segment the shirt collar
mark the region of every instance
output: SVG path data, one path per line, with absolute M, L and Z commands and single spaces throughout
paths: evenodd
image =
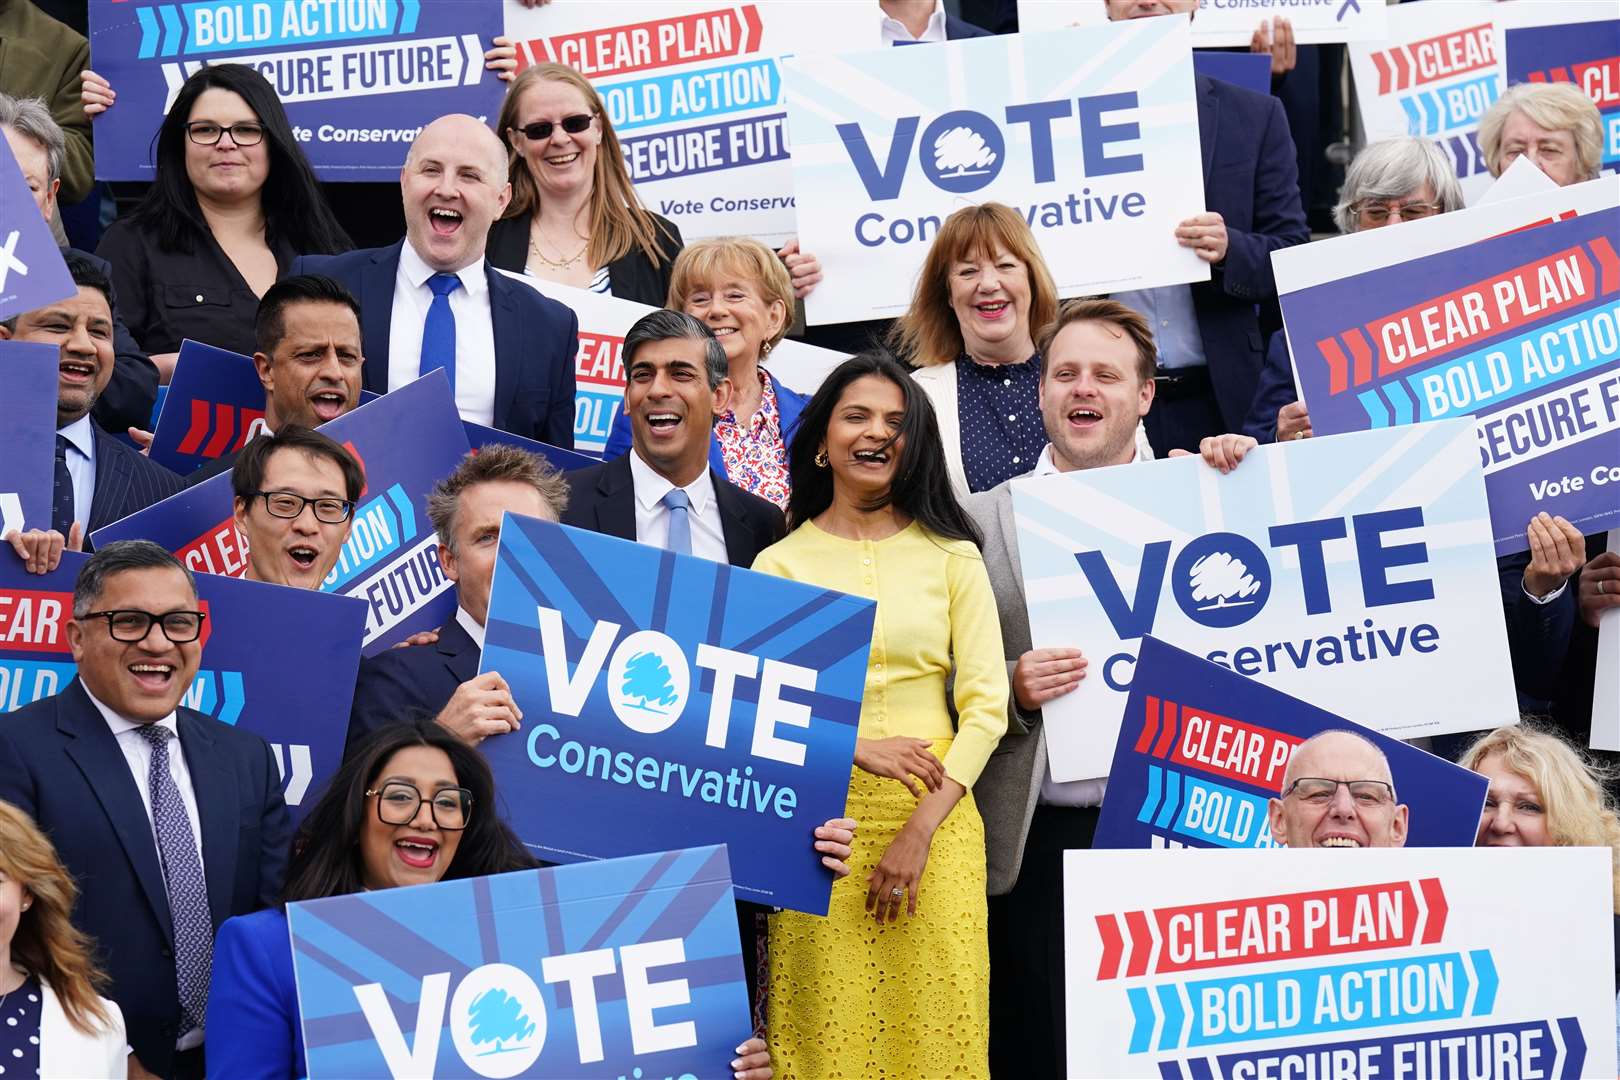
M 412 287 L 420 288 L 437 272 L 424 261 L 407 238 L 401 249 L 400 270 Z M 463 290 L 470 296 L 476 296 L 488 291 L 488 282 L 483 266 L 483 257 L 455 272 L 461 282 Z
M 105 720 L 115 737 L 148 726 L 147 724 L 126 719 L 115 712 L 92 693 L 81 677 L 80 684 L 86 695 Z M 155 722 L 166 728 L 177 738 L 178 734 L 176 712 L 171 711 L 167 716 Z
M 902 22 L 885 14 L 880 26 L 891 33 L 896 40 L 925 42 L 946 41 L 945 28 L 945 14 L 943 0 L 936 0 L 933 10 L 929 17 L 928 23 L 922 34 L 914 37 Z
M 58 430 L 57 434 L 67 439 L 70 445 L 87 459 L 93 459 L 94 438 L 91 419 L 88 414 Z
M 658 473 L 640 457 L 633 446 L 629 453 L 635 497 L 644 510 L 652 511 L 675 485 Z M 710 472 L 706 466 L 695 480 L 684 488 L 691 502 L 691 512 L 701 515 L 706 512 L 709 500 L 713 498 L 714 490 Z
M 1036 477 L 1055 474 L 1060 471 L 1054 463 L 1052 444 L 1048 443 L 1043 449 L 1030 475 Z M 1133 451 L 1129 463 L 1134 463 L 1139 460 L 1139 453 L 1133 442 Z
M 458 605 L 455 615 L 456 621 L 469 635 L 482 652 L 484 645 L 485 627 L 477 622 L 464 607 Z

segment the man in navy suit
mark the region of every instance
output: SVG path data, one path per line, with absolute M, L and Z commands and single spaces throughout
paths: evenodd
M 372 731 L 422 715 L 435 715 L 441 723 L 473 745 L 488 736 L 517 729 L 520 716 L 504 680 L 495 672 L 477 675 L 503 511 L 556 521 L 568 500 L 568 485 L 542 457 L 514 446 L 490 444 L 465 459 L 429 493 L 428 513 L 439 538 L 438 561 L 446 576 L 456 584 L 458 604 L 454 619 L 440 629 L 434 642 L 387 650 L 361 662 L 352 708 L 348 744 L 351 748 Z
M 0 724 L 0 799 L 20 807 L 46 831 L 81 889 L 74 923 L 96 941 L 98 965 L 110 976 L 109 995 L 122 1010 L 130 1043 L 141 1064 L 161 1076 L 203 1077 L 202 1049 L 214 932 L 224 920 L 274 903 L 282 882 L 292 830 L 274 757 L 265 740 L 179 705 L 198 670 L 206 615 L 200 611 L 192 574 L 162 547 L 146 541 L 120 541 L 96 553 L 79 572 L 65 634 L 79 674 L 62 692 L 19 709 Z
M 1262 313 L 1268 326 L 1280 326 L 1270 255 L 1274 250 L 1308 241 L 1309 231 L 1300 202 L 1295 151 L 1283 108 L 1277 99 L 1203 76 L 1195 77 L 1206 211 L 1178 224 L 1175 237 L 1213 267 L 1210 282 L 1118 293 L 1113 297 L 1147 316 L 1160 350 L 1155 402 L 1144 423 L 1156 457 L 1176 448 L 1198 453 L 1202 438 L 1241 430 L 1257 391 L 1264 352 Z M 1111 20 L 1194 12 L 1198 0 L 1107 0 Z
M 487 232 L 510 200 L 506 153 L 497 136 L 473 117 L 455 113 L 428 124 L 413 143 L 400 177 L 408 233 L 399 244 L 329 256 L 303 256 L 293 262 L 292 274 L 318 273 L 339 280 L 361 301 L 365 389 L 383 394 L 441 366 L 449 377 L 462 418 L 565 448 L 572 448 L 578 320 L 568 308 L 494 269 L 485 258 Z
M 69 252 L 64 257 L 77 288 L 74 296 L 0 322 L 0 339 L 52 344 L 60 348 L 57 418 L 56 481 L 51 530 L 30 530 L 35 538 L 56 531 L 76 550 L 88 533 L 145 508 L 183 489 L 182 479 L 104 432 L 89 414 L 113 375 L 115 363 L 110 280 L 86 257 Z

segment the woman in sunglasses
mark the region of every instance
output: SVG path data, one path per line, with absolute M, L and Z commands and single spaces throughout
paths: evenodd
M 511 82 L 496 127 L 509 149 L 512 196 L 504 218 L 492 226 L 486 254 L 496 267 L 657 307 L 666 304 L 673 264 L 684 243 L 675 224 L 645 208 L 638 198 L 603 100 L 588 80 L 567 65 L 542 62 L 527 68 Z M 799 252 L 796 240 L 777 251 L 790 273 L 796 294 L 803 298 L 821 277 L 819 260 Z
M 431 719 L 382 727 L 354 748 L 298 829 L 279 906 L 226 921 L 219 930 L 214 949 L 205 1052 L 210 1074 L 235 1079 L 304 1077 L 307 1072 L 285 905 L 294 902 L 528 869 L 539 865 L 498 817 L 493 775 L 481 754 Z M 749 1042 L 738 1075 L 757 1080 L 770 1076 L 763 1042 Z
M 272 87 L 259 72 L 242 64 L 203 66 L 184 83 L 157 133 L 153 184 L 134 213 L 111 224 L 96 253 L 111 263 L 120 316 L 168 383 L 182 339 L 189 338 L 246 355 L 255 352 L 254 319 L 260 296 L 285 272 L 296 255 L 347 251 L 350 241 L 329 208 Z

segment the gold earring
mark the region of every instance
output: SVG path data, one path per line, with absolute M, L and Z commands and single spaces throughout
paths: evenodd
M 828 460 L 825 449 L 818 450 L 814 458 L 815 464 L 819 467 L 825 468 L 828 464 Z

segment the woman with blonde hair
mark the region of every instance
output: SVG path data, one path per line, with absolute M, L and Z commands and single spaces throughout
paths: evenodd
M 1527 157 L 1560 187 L 1596 178 L 1602 163 L 1604 139 L 1603 119 L 1596 105 L 1581 89 L 1569 83 L 1524 83 L 1510 87 L 1479 120 L 1478 141 L 1487 168 L 1492 176 L 1499 176 L 1520 156 Z
M 496 267 L 653 306 L 661 306 L 668 292 L 673 264 L 684 243 L 673 222 L 646 209 L 638 197 L 604 101 L 589 81 L 568 65 L 547 62 L 528 66 L 511 82 L 497 120 L 497 132 L 509 148 L 512 197 L 503 218 L 491 227 L 486 254 Z M 821 276 L 818 260 L 799 252 L 796 240 L 779 251 L 799 296 L 806 295 Z
M 10 1075 L 48 1078 L 125 1077 L 128 1067 L 124 1022 L 118 1006 L 97 993 L 105 978 L 91 960 L 92 941 L 70 921 L 78 889 L 47 838 L 20 809 L 0 801 L 0 1063 Z
M 933 404 L 943 442 L 948 473 L 958 499 L 1032 470 L 1047 441 L 1039 408 L 1040 362 L 1033 342 L 1037 332 L 1057 316 L 1057 288 L 1025 219 L 1008 206 L 993 202 L 964 208 L 951 214 L 939 228 L 920 271 L 909 310 L 893 325 L 889 345 L 917 370 L 913 376 Z M 1139 424 L 1137 441 L 1140 457 L 1153 457 Z
M 793 313 L 794 287 L 780 259 L 761 242 L 749 238 L 727 237 L 701 240 L 683 249 L 672 267 L 666 306 L 700 319 L 715 333 L 727 356 L 732 395 L 729 410 L 717 416 L 709 452 L 710 465 L 719 476 L 785 510 L 789 499 L 788 447 L 808 398 L 786 386 L 763 366 L 768 355 L 783 339 Z M 630 419 L 622 411 L 617 415 L 603 453 L 610 459 L 631 449 Z

